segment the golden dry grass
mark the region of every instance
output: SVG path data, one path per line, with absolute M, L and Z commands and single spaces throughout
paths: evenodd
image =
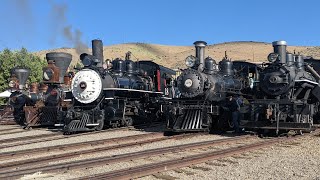
M 195 51 L 194 46 L 173 46 L 152 44 L 138 43 L 129 43 L 125 44 L 121 44 L 108 46 L 104 46 L 104 58 L 107 59 L 124 58 L 127 51 L 131 51 L 133 56 L 132 57 L 133 60 L 139 59 L 140 60 L 152 60 L 162 65 L 172 68 L 184 67 L 184 59 L 189 55 L 194 55 Z M 272 45 L 270 43 L 254 42 L 248 41 L 246 42 L 230 42 L 211 45 L 208 45 L 205 51 L 205 56 L 209 56 L 213 58 L 217 61 L 219 61 L 223 58 L 226 50 L 229 58 L 233 60 L 244 60 L 252 62 L 258 62 L 265 61 L 268 54 L 273 51 Z M 312 56 L 315 58 L 320 58 L 320 47 L 304 46 L 288 46 L 288 51 L 293 53 L 293 51 L 300 53 L 306 56 Z M 45 57 L 46 52 L 66 52 L 72 54 L 73 58 L 72 65 L 76 64 L 79 60 L 79 56 L 74 49 L 70 48 L 59 48 L 61 49 L 45 50 L 39 52 L 35 52 L 35 54 L 41 57 Z

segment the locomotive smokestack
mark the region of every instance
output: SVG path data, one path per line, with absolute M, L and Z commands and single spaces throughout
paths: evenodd
M 21 90 L 25 88 L 26 82 L 30 74 L 30 70 L 26 68 L 22 68 L 16 67 L 18 68 L 14 68 L 13 72 L 16 76 L 19 81 L 19 89 Z
M 280 63 L 281 63 L 285 64 L 286 62 L 286 52 L 287 42 L 285 41 L 274 41 L 272 44 L 274 49 L 274 53 L 280 54 L 278 55 L 280 56 L 279 59 Z
M 63 84 L 64 82 L 64 77 L 69 66 L 72 60 L 72 55 L 68 53 L 60 52 L 49 52 L 51 53 L 47 53 L 46 56 L 46 57 L 48 64 L 50 60 L 53 60 L 55 63 L 55 67 L 56 65 L 59 69 L 60 70 L 59 75 L 59 83 Z
M 97 67 L 102 67 L 104 58 L 103 55 L 103 45 L 102 40 L 100 40 L 94 39 L 96 40 L 92 40 L 92 55 L 99 59 L 100 61 L 101 62 L 97 64 Z
M 205 41 L 198 41 L 194 42 L 194 43 L 196 50 L 196 56 L 199 61 L 199 65 L 198 69 L 199 71 L 203 71 L 204 67 L 204 59 L 205 53 L 204 55 L 205 51 L 205 48 L 207 44 Z

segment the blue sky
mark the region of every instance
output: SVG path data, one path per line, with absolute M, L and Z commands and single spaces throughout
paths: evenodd
M 271 42 L 275 40 L 286 40 L 289 45 L 320 45 L 320 17 L 319 13 L 320 1 L 313 0 L 296 1 L 292 0 L 219 0 L 133 0 L 58 0 L 2 0 L 0 8 L 1 21 L 0 36 L 0 51 L 5 48 L 18 49 L 25 47 L 30 51 L 34 51 L 64 47 L 75 47 L 75 34 L 77 30 L 82 33 L 81 42 L 90 46 L 91 39 L 97 38 L 102 39 L 105 45 L 117 44 L 131 42 L 139 42 L 172 45 L 190 45 L 197 40 L 204 40 L 211 44 L 232 41 L 254 41 Z M 73 34 L 73 40 L 68 39 L 63 32 L 67 26 Z

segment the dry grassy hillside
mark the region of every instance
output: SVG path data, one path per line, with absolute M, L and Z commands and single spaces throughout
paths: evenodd
M 140 60 L 153 60 L 158 63 L 165 66 L 173 68 L 184 67 L 184 60 L 186 56 L 190 55 L 194 55 L 194 46 L 172 46 L 151 44 L 139 43 L 130 43 L 126 44 L 122 44 L 107 46 L 104 47 L 104 59 L 114 59 L 118 57 L 124 58 L 126 52 L 131 51 L 133 56 L 132 57 L 133 60 L 139 59 Z M 265 60 L 267 56 L 273 49 L 270 43 L 255 42 L 251 42 L 232 42 L 216 44 L 212 45 L 208 45 L 205 52 L 205 56 L 210 56 L 219 62 L 224 56 L 224 52 L 227 51 L 228 57 L 234 60 L 242 60 L 260 62 Z M 299 53 L 316 58 L 320 58 L 320 47 L 296 46 L 288 46 L 288 51 L 293 53 L 294 49 L 298 53 Z M 73 59 L 72 63 L 73 65 L 79 62 L 79 56 L 74 49 L 70 48 L 63 48 L 59 49 L 47 50 L 37 52 L 34 54 L 44 57 L 47 52 L 65 52 L 73 54 Z M 88 52 L 91 52 L 90 48 Z

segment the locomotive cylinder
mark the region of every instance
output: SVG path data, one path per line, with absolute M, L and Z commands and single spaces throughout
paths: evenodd
M 278 60 L 280 60 L 277 62 L 282 63 L 284 63 L 282 64 L 286 63 L 286 48 L 287 44 L 286 41 L 274 41 L 272 44 L 274 49 L 274 53 L 280 54 L 278 55 L 280 56 Z
M 207 44 L 205 41 L 198 41 L 194 42 L 194 43 L 196 51 L 196 57 L 199 61 L 199 65 L 198 69 L 201 73 L 203 71 L 204 67 L 204 60 L 205 52 L 205 48 Z
M 100 61 L 97 65 L 97 67 L 102 67 L 103 65 L 103 59 L 104 61 L 103 52 L 103 44 L 102 40 L 100 40 L 94 39 L 96 40 L 92 40 L 92 55 L 96 57 L 96 58 L 100 60 Z

